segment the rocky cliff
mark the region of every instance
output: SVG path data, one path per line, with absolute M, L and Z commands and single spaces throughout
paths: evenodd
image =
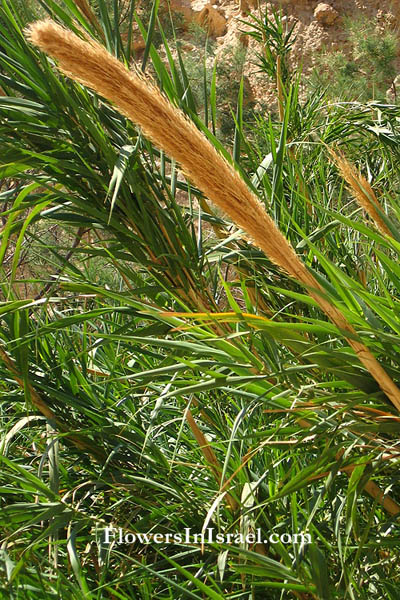
M 241 20 L 248 20 L 250 12 L 256 15 L 264 14 L 265 8 L 270 13 L 280 8 L 288 28 L 294 26 L 294 35 L 296 39 L 291 54 L 292 63 L 301 63 L 306 78 L 320 61 L 322 53 L 340 51 L 346 54 L 350 49 L 348 31 L 345 25 L 348 18 L 355 19 L 363 18 L 373 23 L 377 29 L 397 31 L 400 20 L 400 0 L 332 0 L 328 2 L 320 2 L 313 0 L 280 0 L 267 3 L 259 0 L 170 0 L 171 8 L 175 11 L 182 13 L 186 26 L 194 22 L 208 29 L 209 35 L 213 37 L 218 45 L 217 54 L 237 46 L 244 46 L 247 50 L 248 56 L 245 67 L 245 71 L 251 86 L 253 98 L 267 104 L 275 100 L 275 89 L 265 79 L 255 75 L 254 56 L 259 49 L 256 41 L 242 34 L 246 27 Z M 400 63 L 397 67 L 400 73 Z

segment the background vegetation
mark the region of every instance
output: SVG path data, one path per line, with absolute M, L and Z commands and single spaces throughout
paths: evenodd
M 398 74 L 396 67 L 398 52 L 398 33 L 381 25 L 376 21 L 369 21 L 359 18 L 354 19 L 346 18 L 344 25 L 347 31 L 350 47 L 350 54 L 340 51 L 333 53 L 324 53 L 319 64 L 313 75 L 313 84 L 319 87 L 321 83 L 328 87 L 330 99 L 336 99 L 352 101 L 357 100 L 366 102 L 371 99 L 386 101 L 386 93 L 388 89 L 397 101 L 397 87 L 394 80 Z
M 333 98 L 321 85 L 304 95 L 301 73 L 291 72 L 287 64 L 290 41 L 279 17 L 253 19 L 253 37 L 261 36 L 259 68 L 276 83 L 280 109 L 274 118 L 263 112 L 246 118 L 243 81 L 235 63 L 213 64 L 212 44 L 205 34 L 201 66 L 175 42 L 173 22 L 157 17 L 159 2 L 153 1 L 150 13 L 135 12 L 135 2 L 48 0 L 12 5 L 2 0 L 0 11 L 0 118 L 2 223 L 0 253 L 2 261 L 1 344 L 0 597 L 20 599 L 161 599 L 398 598 L 400 492 L 398 471 L 400 418 L 397 410 L 348 345 L 343 331 L 331 324 L 305 289 L 268 259 L 182 175 L 178 165 L 144 138 L 140 131 L 103 98 L 59 73 L 52 61 L 25 40 L 24 25 L 44 13 L 76 32 L 92 35 L 128 66 L 135 60 L 235 166 L 322 287 L 328 300 L 341 311 L 395 383 L 400 384 L 399 299 L 400 295 L 399 106 L 377 101 L 375 79 L 368 80 L 364 98 Z M 122 527 L 126 532 L 181 533 L 188 527 L 195 533 L 210 525 L 220 532 L 310 533 L 312 544 L 211 545 L 105 544 L 104 526 Z M 141 29 L 145 41 L 142 53 L 134 55 L 133 24 Z M 364 209 L 373 203 L 385 229 Z M 229 128 L 222 130 L 220 111 L 225 102 Z M 329 149 L 345 154 L 347 162 L 333 159 Z M 233 78 L 232 92 L 223 88 Z

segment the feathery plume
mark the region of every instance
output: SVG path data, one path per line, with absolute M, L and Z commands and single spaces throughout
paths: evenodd
M 89 87 L 116 105 L 121 113 L 140 126 L 145 136 L 180 164 L 185 176 L 190 180 L 234 221 L 270 259 L 307 288 L 308 292 L 337 327 L 349 335 L 345 337 L 364 365 L 396 407 L 400 410 L 400 391 L 366 346 L 357 339 L 357 334 L 341 312 L 326 299 L 322 288 L 297 255 L 290 244 L 279 230 L 258 199 L 234 169 L 185 115 L 160 93 L 159 89 L 136 71 L 130 71 L 95 40 L 84 41 L 71 32 L 50 20 L 32 23 L 26 31 L 28 39 L 42 50 L 58 60 L 60 69 L 68 76 Z
M 104 40 L 104 35 L 102 29 L 98 20 L 92 8 L 88 2 L 88 0 L 75 0 L 75 3 L 81 12 L 86 18 L 95 28 L 100 34 Z
M 380 215 L 378 209 L 380 209 L 379 202 L 371 186 L 365 177 L 357 170 L 355 166 L 348 161 L 343 154 L 336 153 L 333 149 L 329 149 L 330 154 L 343 178 L 347 183 L 350 191 L 357 202 L 367 213 L 372 219 L 381 233 L 392 236 L 391 232 Z
M 273 261 L 297 278 L 297 257 L 262 206 L 256 196 L 252 194 L 240 176 L 206 139 L 193 123 L 161 94 L 158 88 L 137 72 L 128 71 L 123 64 L 111 55 L 99 44 L 93 40 L 84 41 L 55 23 L 49 20 L 35 23 L 29 27 L 28 36 L 33 43 L 58 60 L 60 69 L 67 75 L 93 89 L 116 105 L 123 114 L 140 126 L 145 136 L 179 162 L 186 176 L 191 180 L 213 201 L 255 240 L 264 240 L 265 250 Z M 271 237 L 264 234 L 270 230 L 275 233 Z

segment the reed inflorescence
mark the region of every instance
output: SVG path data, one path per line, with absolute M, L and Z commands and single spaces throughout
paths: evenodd
M 381 233 L 387 235 L 392 236 L 391 232 L 379 213 L 382 210 L 378 200 L 370 184 L 367 180 L 347 158 L 342 154 L 340 154 L 329 148 L 329 152 L 333 159 L 341 175 L 348 185 L 349 191 L 357 202 L 366 212 L 373 221 Z
M 251 191 L 235 169 L 214 147 L 192 122 L 162 94 L 154 84 L 137 71 L 128 69 L 95 40 L 85 41 L 49 19 L 31 24 L 27 31 L 27 38 L 42 50 L 58 60 L 59 68 L 68 76 L 94 90 L 102 96 L 115 104 L 119 111 L 140 127 L 146 137 L 167 154 L 179 163 L 186 177 L 194 183 L 208 198 L 227 214 L 272 261 L 302 284 L 334 324 L 343 332 L 362 363 L 372 375 L 396 407 L 400 410 L 400 391 L 367 347 L 360 341 L 354 329 L 339 309 L 326 299 L 324 291 L 280 231 L 255 194 Z

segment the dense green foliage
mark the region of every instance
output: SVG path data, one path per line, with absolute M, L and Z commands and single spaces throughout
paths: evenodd
M 398 475 L 400 418 L 397 411 L 347 344 L 343 333 L 330 323 L 304 289 L 260 252 L 183 177 L 178 166 L 149 142 L 111 104 L 59 73 L 53 62 L 26 42 L 22 27 L 34 17 L 2 0 L 0 11 L 0 118 L 2 226 L 0 252 L 2 263 L 1 342 L 0 597 L 18 599 L 280 599 L 398 599 L 400 489 Z M 132 25 L 137 20 L 147 41 L 140 66 L 151 71 L 164 91 L 234 164 L 323 287 L 332 304 L 341 309 L 362 340 L 398 385 L 400 353 L 399 192 L 400 108 L 373 101 L 329 104 L 323 90 L 299 101 L 300 75 L 293 74 L 282 82 L 284 120 L 258 114 L 256 131 L 250 134 L 243 115 L 243 85 L 239 84 L 231 117 L 232 143 L 225 148 L 218 137 L 218 69 L 205 63 L 201 82 L 192 87 L 179 44 L 174 50 L 173 31 L 163 35 L 157 0 L 143 23 L 132 3 L 98 1 L 92 21 L 85 17 L 74 0 L 42 0 L 40 9 L 73 30 L 89 32 L 129 66 L 133 62 Z M 104 529 L 108 524 L 131 533 L 198 533 L 209 526 L 220 532 L 309 533 L 313 543 L 221 544 L 106 544 Z M 328 148 L 337 146 L 358 166 L 376 191 L 390 235 L 382 234 L 360 208 L 329 157 Z M 163 46 L 157 49 L 151 42 L 156 27 Z M 121 35 L 119 15 L 123 9 L 126 35 Z M 387 502 L 370 494 L 380 489 Z M 35 260 L 27 267 L 26 252 Z
M 396 32 L 384 27 L 378 27 L 378 22 L 370 22 L 363 19 L 348 19 L 345 23 L 350 46 L 350 54 L 340 51 L 333 53 L 326 53 L 321 56 L 320 62 L 313 75 L 313 84 L 319 86 L 322 82 L 329 90 L 329 95 L 333 101 L 339 98 L 343 101 L 368 101 L 372 98 L 379 101 L 384 101 L 388 89 L 396 96 L 397 92 L 394 82 L 397 73 L 396 66 L 398 51 L 398 38 Z

